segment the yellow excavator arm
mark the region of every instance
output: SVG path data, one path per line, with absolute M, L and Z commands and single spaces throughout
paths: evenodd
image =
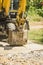
M 18 15 L 19 15 L 23 12 L 25 12 L 26 6 L 26 0 L 20 0 L 19 5 L 18 11 Z
M 2 0 L 0 0 L 0 10 L 1 12 L 2 4 Z
M 9 11 L 10 4 L 10 0 L 0 0 L 0 11 L 2 11 L 2 6 L 5 10 L 5 15 L 8 15 Z
M 10 6 L 10 1 L 12 0 L 3 0 L 3 8 L 5 8 L 5 15 L 8 15 Z
M 8 15 L 10 8 L 11 4 L 10 6 L 11 2 L 11 0 L 0 0 L 0 12 L 2 8 L 2 5 L 5 10 L 5 15 Z M 19 16 L 20 14 L 20 13 L 24 12 L 26 7 L 26 0 L 19 0 L 19 7 L 17 11 L 18 13 Z

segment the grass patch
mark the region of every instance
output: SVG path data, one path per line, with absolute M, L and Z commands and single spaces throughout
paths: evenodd
M 34 22 L 42 22 L 43 21 L 43 17 L 39 16 L 40 15 L 35 15 L 33 16 L 29 15 L 28 17 L 29 21 Z
M 37 22 L 35 21 L 39 22 L 43 21 L 43 14 L 42 10 L 43 12 L 43 10 L 39 9 L 36 9 L 33 7 L 29 9 L 28 14 L 29 20 L 32 21 Z M 39 13 L 39 14 L 38 15 L 38 13 Z M 41 17 L 41 15 L 42 15 L 42 16 Z M 41 13 L 41 12 L 42 12 L 42 13 Z
M 37 29 L 35 30 L 31 30 L 28 32 L 28 36 L 29 40 L 31 40 L 35 42 L 43 44 L 43 29 Z

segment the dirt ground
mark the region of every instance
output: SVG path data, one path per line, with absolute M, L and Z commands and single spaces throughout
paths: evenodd
M 30 25 L 34 26 L 39 25 L 43 25 L 43 21 L 39 22 L 29 22 Z
M 3 42 L 0 42 L 0 65 L 43 65 L 43 45 L 39 45 L 31 42 L 32 41 L 28 41 L 26 45 L 22 46 L 11 46 L 7 43 Z
M 29 22 L 29 25 L 30 29 L 39 29 L 43 28 L 43 22 Z

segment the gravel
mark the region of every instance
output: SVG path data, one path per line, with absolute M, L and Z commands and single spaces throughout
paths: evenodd
M 0 46 L 0 51 L 1 49 L 0 54 L 0 65 L 43 65 L 43 52 L 42 45 L 34 44 L 35 43 L 31 43 L 27 44 L 23 46 L 17 46 L 13 47 L 7 46 Z M 35 46 L 36 48 L 32 47 Z M 7 47 L 6 48 L 6 49 L 3 48 Z M 41 48 L 39 48 L 39 47 L 40 47 Z M 38 48 L 37 48 L 37 47 L 38 47 Z

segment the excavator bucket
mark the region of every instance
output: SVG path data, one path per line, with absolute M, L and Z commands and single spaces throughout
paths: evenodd
M 26 44 L 28 39 L 28 30 L 27 29 L 23 29 L 23 26 L 19 26 L 19 31 L 15 31 L 17 30 L 13 31 L 9 30 L 9 32 L 8 43 L 11 45 L 20 45 L 18 46 Z

